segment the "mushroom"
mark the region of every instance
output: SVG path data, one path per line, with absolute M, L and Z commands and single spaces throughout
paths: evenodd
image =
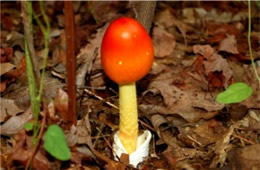
M 121 142 L 128 154 L 135 152 L 137 148 L 138 128 L 138 118 L 136 90 L 136 86 L 135 82 L 139 80 L 145 76 L 149 71 L 152 65 L 154 59 L 154 55 L 153 44 L 151 39 L 145 28 L 138 22 L 134 19 L 127 17 L 122 17 L 115 20 L 110 24 L 105 33 L 103 39 L 101 49 L 101 58 L 102 66 L 107 76 L 119 85 L 119 111 L 120 115 L 119 130 L 118 135 Z

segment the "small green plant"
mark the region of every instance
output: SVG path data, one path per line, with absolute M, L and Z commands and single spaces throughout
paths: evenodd
M 59 126 L 55 125 L 50 125 L 52 126 L 49 126 L 47 131 L 45 134 L 44 146 L 45 150 L 49 153 L 54 157 L 60 160 L 64 161 L 69 160 L 71 155 L 69 147 L 67 146 L 64 134 L 62 130 Z
M 229 86 L 225 91 L 218 94 L 217 99 L 216 97 L 217 102 L 225 104 L 238 103 L 246 99 L 251 96 L 252 92 L 253 92 L 252 88 L 247 85 L 247 84 L 240 82 L 236 83 L 235 83 Z
M 24 128 L 26 131 L 30 131 L 33 130 L 34 124 L 35 123 L 27 122 L 29 123 L 25 123 Z
M 33 136 L 32 143 L 35 148 L 39 142 L 38 136 L 40 128 L 44 128 L 38 123 L 43 91 L 44 83 L 45 72 L 47 64 L 47 60 L 49 49 L 49 44 L 50 24 L 47 16 L 45 12 L 43 3 L 44 2 L 40 1 L 40 11 L 44 21 L 46 25 L 43 25 L 39 18 L 39 16 L 34 13 L 32 6 L 32 2 L 28 1 L 26 3 L 26 15 L 28 15 L 30 28 L 28 28 L 31 34 L 26 36 L 25 37 L 25 50 L 27 74 L 29 87 L 29 91 L 31 103 L 31 108 L 33 115 L 35 121 L 27 123 L 24 126 L 25 130 L 29 131 L 33 130 Z M 63 131 L 59 126 L 55 125 L 49 126 L 45 135 L 44 147 L 46 151 L 56 158 L 60 160 L 69 160 L 71 155 L 69 148 L 66 143 Z M 32 61 L 32 57 L 30 51 L 28 45 L 28 36 L 32 36 L 33 30 L 33 26 L 32 21 L 33 17 L 35 19 L 41 30 L 44 36 L 44 52 L 42 72 L 40 77 L 40 81 L 38 86 L 36 81 L 34 67 L 37 67 L 37 65 L 33 65 Z

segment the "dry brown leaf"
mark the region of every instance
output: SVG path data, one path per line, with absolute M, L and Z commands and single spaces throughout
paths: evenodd
M 0 50 L 0 63 L 5 63 L 10 61 L 12 56 L 13 56 L 13 48 L 3 47 L 1 47 Z M 3 43 L 2 40 L 1 43 Z
M 220 43 L 219 47 L 219 51 L 223 51 L 233 54 L 239 54 L 239 52 L 237 48 L 237 42 L 234 35 L 230 35 L 230 37 L 228 34 L 227 38 L 223 39 Z
M 233 170 L 234 169 L 253 170 L 256 169 L 254 170 L 260 169 L 260 161 L 259 157 L 260 149 L 260 144 L 257 144 L 253 145 L 247 146 L 243 148 L 239 148 L 232 150 L 228 153 L 228 159 L 231 164 Z
M 158 114 L 154 114 L 156 115 L 151 116 L 151 122 L 157 133 L 160 138 L 161 136 L 161 132 L 159 127 L 164 124 L 167 124 L 168 122 L 164 117 L 164 116 Z
M 189 125 L 190 128 L 186 128 L 186 126 L 179 126 L 178 128 L 180 132 L 180 133 L 178 136 L 179 139 L 184 143 L 190 146 L 197 147 L 195 146 L 203 147 L 216 142 L 220 139 L 221 139 L 225 132 L 226 132 L 226 128 L 223 126 L 221 122 L 218 122 L 214 120 L 209 120 L 211 121 L 204 121 L 197 123 L 193 126 L 192 127 Z
M 178 164 L 178 162 L 183 160 L 190 159 L 198 157 L 203 157 L 207 156 L 206 152 L 201 151 L 193 148 L 187 148 L 178 146 L 172 147 L 173 146 L 168 146 L 167 151 L 166 149 L 163 153 L 163 155 L 167 156 L 164 154 L 166 154 L 171 157 L 174 158 L 174 159 L 170 159 L 173 161 L 175 158 L 176 163 Z
M 159 113 L 164 114 L 173 114 L 178 115 L 185 119 L 185 120 L 189 122 L 193 122 L 197 121 L 202 118 L 207 118 L 207 119 L 211 118 L 217 114 L 217 111 L 222 109 L 225 105 L 217 103 L 215 100 L 212 100 L 212 95 L 214 95 L 209 93 L 195 88 L 197 87 L 190 88 L 183 90 L 173 85 L 172 86 L 173 79 L 168 78 L 166 79 L 161 79 L 164 75 L 158 76 L 158 80 L 154 80 L 149 86 L 149 90 L 144 92 L 144 96 L 147 92 L 151 92 L 155 95 L 160 93 L 163 97 L 166 107 L 153 105 L 140 105 L 140 108 L 145 110 L 149 114 Z M 167 75 L 173 74 L 174 73 L 168 72 Z
M 10 92 L 5 95 L 4 97 L 6 98 L 15 100 L 15 104 L 20 108 L 24 110 L 26 110 L 30 105 L 30 101 L 28 85 L 18 86 L 17 84 L 13 84 L 15 85 L 10 87 L 11 88 Z M 56 93 L 58 88 L 60 88 L 64 86 L 64 84 L 56 78 L 50 77 L 49 76 L 47 73 L 46 76 L 44 80 L 44 90 L 46 99 L 49 100 L 55 97 Z M 18 96 L 20 97 L 17 97 Z
M 6 90 L 8 81 L 6 78 L 5 80 L 1 80 L 0 85 L 0 93 L 4 92 Z
M 186 24 L 182 21 L 178 19 L 172 14 L 171 9 L 164 9 L 166 10 L 162 10 L 162 11 L 155 14 L 155 22 L 160 23 L 158 24 L 162 25 L 167 29 L 173 26 L 177 27 L 178 29 L 181 33 L 186 43 L 186 33 L 189 31 L 193 31 L 193 28 Z
M 0 76 L 1 76 L 6 73 L 10 71 L 14 68 L 15 68 L 15 65 L 14 65 L 10 63 L 0 63 Z
M 161 24 L 167 28 L 172 27 L 175 23 L 175 17 L 174 17 L 169 9 L 165 10 L 162 10 L 162 11 L 155 14 L 155 19 L 154 19 L 157 23 Z
M 0 126 L 1 132 L 1 134 L 6 135 L 11 135 L 15 134 L 19 131 L 24 128 L 24 124 L 29 120 L 32 118 L 31 110 L 30 108 L 23 113 L 19 115 L 11 117 L 11 118 L 7 120 L 4 124 Z
M 206 18 L 205 17 L 207 13 L 206 9 L 202 8 L 184 8 L 183 10 L 182 8 L 182 13 L 183 21 L 186 23 L 194 25 L 193 24 L 199 25 L 203 23 L 200 22 L 202 22 L 202 18 Z
M 92 15 L 94 15 L 97 22 L 105 22 L 110 21 L 115 18 L 119 16 L 118 12 L 121 8 L 121 10 L 126 7 L 126 3 L 124 4 L 120 3 L 120 1 L 90 1 L 90 3 L 88 3 L 89 7 L 91 10 Z
M 100 51 L 99 49 L 101 46 L 102 39 L 108 25 L 108 24 L 106 25 L 100 29 L 98 31 L 86 46 L 81 49 L 79 54 L 77 56 L 77 63 L 79 66 L 79 67 L 76 74 L 76 82 L 77 86 L 82 86 L 85 84 L 85 80 L 86 74 L 90 74 L 91 72 L 101 68 Z
M 18 46 L 19 47 L 23 50 L 24 50 L 24 35 L 16 31 L 13 31 L 8 34 L 6 40 L 7 38 L 8 43 L 10 43 L 10 47 Z
M 209 75 L 215 72 L 222 72 L 222 73 L 224 77 L 224 85 L 226 88 L 229 84 L 229 82 L 233 74 L 233 73 L 226 59 L 223 58 L 215 52 L 214 53 L 214 49 L 211 46 L 207 45 L 195 45 L 194 47 L 193 45 L 194 51 L 194 53 L 202 55 L 205 59 L 203 62 L 203 64 L 205 68 L 205 72 L 206 76 L 211 76 Z
M 152 34 L 154 47 L 155 55 L 157 57 L 165 57 L 171 55 L 175 47 L 175 39 L 173 35 L 169 33 L 164 29 L 159 26 L 155 27 L 154 26 Z
M 227 34 L 230 35 L 236 35 L 234 36 L 241 34 L 241 33 L 244 29 L 244 25 L 243 24 L 239 22 L 239 23 L 230 24 L 224 23 L 221 24 L 213 22 L 208 22 L 207 25 L 207 31 L 209 35 L 211 35 L 209 39 L 208 40 L 209 43 L 218 43 L 223 40 L 226 36 Z
M 218 112 L 216 111 L 207 112 L 202 110 L 187 108 L 186 111 L 179 110 L 175 110 L 174 107 L 174 105 L 172 108 L 168 108 L 160 106 L 154 105 L 149 105 L 141 104 L 139 107 L 141 111 L 150 114 L 158 114 L 158 113 L 166 115 L 171 115 L 180 116 L 184 119 L 189 122 L 195 122 L 200 120 L 201 119 L 210 119 L 215 116 L 218 115 Z M 188 110 L 189 109 L 191 110 Z
M 20 132 L 16 134 L 15 138 L 16 144 L 13 149 L 9 159 L 13 161 L 16 161 L 23 165 L 25 165 L 30 157 L 32 153 L 32 149 L 33 150 L 31 142 L 32 142 L 32 138 L 27 136 L 25 132 L 25 130 L 21 130 Z M 32 163 L 33 167 L 33 169 L 38 170 L 45 169 L 47 170 L 51 168 L 51 164 L 48 159 L 44 156 L 40 150 L 44 148 L 39 148 L 39 149 L 36 153 Z
M 0 122 L 2 122 L 8 117 L 14 116 L 19 113 L 23 111 L 25 110 L 23 110 L 18 107 L 17 106 L 14 102 L 14 100 L 2 98 L 0 98 L 0 104 L 1 108 L 0 106 L 1 111 L 0 118 Z
M 231 125 L 228 130 L 222 137 L 221 139 L 217 141 L 215 146 L 214 147 L 215 154 L 216 154 L 212 161 L 210 165 L 210 168 L 217 168 L 219 166 L 223 166 L 226 160 L 228 151 L 231 149 L 230 143 L 231 135 L 232 135 L 234 131 L 234 127 L 235 126 Z
M 245 74 L 243 76 L 244 81 L 251 87 L 253 88 L 253 93 L 249 98 L 239 104 L 245 105 L 248 108 L 254 108 L 259 109 L 260 107 L 260 88 L 259 83 L 255 75 L 255 73 L 252 66 L 245 68 L 246 70 Z M 259 76 L 260 74 L 260 67 L 257 67 L 256 69 L 258 73 Z
M 60 117 L 64 122 L 68 122 L 69 121 L 68 118 L 68 101 L 69 103 L 68 95 L 65 91 L 60 88 L 58 88 L 56 94 L 54 101 L 55 108 L 57 112 Z
M 77 121 L 77 126 L 72 126 L 69 132 L 65 132 L 66 139 L 69 146 L 75 146 L 77 144 L 89 144 L 87 145 L 92 146 L 91 133 L 91 128 L 88 115 L 87 113 L 86 116 L 80 120 Z

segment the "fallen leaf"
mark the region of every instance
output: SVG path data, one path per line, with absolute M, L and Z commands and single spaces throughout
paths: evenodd
M 212 161 L 210 165 L 210 168 L 217 168 L 219 166 L 223 166 L 226 160 L 228 151 L 231 149 L 230 144 L 229 145 L 231 138 L 232 133 L 233 135 L 234 130 L 234 126 L 230 126 L 228 130 L 226 132 L 222 137 L 221 139 L 217 141 L 215 146 L 214 147 L 215 154 L 216 154 Z
M 156 114 L 151 116 L 151 120 L 152 124 L 156 131 L 159 137 L 161 137 L 161 133 L 160 128 L 161 125 L 165 125 L 166 124 L 167 126 L 168 122 L 164 117 L 164 116 L 157 114 Z
M 30 101 L 28 85 L 26 84 L 22 85 L 22 86 L 15 84 L 13 84 L 12 90 L 4 96 L 6 98 L 15 100 L 15 104 L 20 108 L 24 110 L 26 110 L 30 105 Z M 55 79 L 51 77 L 46 74 L 46 76 L 44 80 L 44 88 L 46 100 L 50 100 L 54 98 L 56 94 L 58 88 L 60 88 L 64 87 L 64 83 L 62 83 L 57 79 Z M 17 97 L 18 96 L 20 97 Z
M 5 124 L 0 125 L 1 133 L 1 134 L 6 135 L 11 135 L 15 134 L 19 131 L 24 128 L 24 124 L 29 121 L 32 117 L 31 110 L 30 108 L 23 113 L 19 115 L 15 116 L 12 117 L 5 122 L 3 123 Z
M 195 45 L 194 47 L 193 45 L 194 53 L 197 54 L 202 55 L 204 58 L 203 64 L 205 68 L 205 75 L 208 76 L 213 73 L 215 72 L 219 72 L 223 74 L 224 78 L 223 83 L 226 88 L 229 84 L 232 77 L 233 73 L 226 59 L 223 58 L 215 52 L 214 53 L 214 49 L 209 45 Z
M 65 91 L 60 88 L 58 88 L 54 100 L 55 110 L 56 108 L 57 113 L 60 117 L 65 123 L 69 121 L 68 118 L 68 101 L 69 103 L 68 95 Z
M 22 130 L 16 134 L 15 137 L 15 141 L 16 143 L 12 150 L 12 152 L 9 156 L 9 160 L 15 161 L 19 163 L 24 166 L 25 166 L 27 162 L 31 155 L 33 149 L 32 146 L 31 141 L 32 143 L 32 138 L 26 135 L 25 130 Z M 39 149 L 36 153 L 34 157 L 32 165 L 33 169 L 38 170 L 44 169 L 48 170 L 52 166 L 51 164 L 46 157 L 46 156 L 43 155 L 41 151 L 42 149 L 40 146 Z
M 143 112 L 151 114 L 155 114 L 159 113 L 165 115 L 171 115 L 179 117 L 180 116 L 185 120 L 189 122 L 195 122 L 200 120 L 201 119 L 210 119 L 215 116 L 218 115 L 218 112 L 216 111 L 205 112 L 205 111 L 198 109 L 194 109 L 186 108 L 186 110 L 179 110 L 181 109 L 175 110 L 173 106 L 173 108 L 166 108 L 161 106 L 153 105 L 149 105 L 141 104 L 139 107 L 139 109 Z M 191 110 L 188 110 L 189 109 Z
M 13 48 L 2 47 L 1 49 L 0 47 L 0 63 L 5 63 L 10 61 L 13 54 Z
M 69 146 L 73 146 L 77 144 L 89 144 L 87 145 L 92 146 L 91 132 L 91 128 L 88 115 L 87 113 L 86 116 L 80 120 L 77 121 L 77 126 L 72 126 L 72 127 L 69 132 L 65 132 L 66 139 Z
M 165 57 L 171 55 L 175 47 L 175 39 L 173 35 L 169 33 L 164 29 L 159 26 L 155 27 L 154 26 L 152 33 L 154 48 L 155 54 L 153 54 L 157 57 Z
M 194 30 L 192 27 L 185 23 L 181 20 L 177 19 L 173 14 L 171 10 L 173 10 L 168 8 L 164 10 L 163 10 L 160 12 L 156 13 L 154 18 L 155 22 L 159 23 L 159 24 L 164 26 L 167 30 L 168 29 L 173 26 L 174 26 L 180 31 L 182 36 L 185 41 L 186 44 L 187 42 L 186 37 L 187 32 L 191 31 L 195 31 Z
M 218 43 L 224 39 L 225 39 L 227 34 L 236 36 L 240 34 L 244 29 L 244 27 L 242 23 L 227 24 L 225 23 L 220 24 L 215 22 L 208 22 L 207 25 L 207 31 L 209 35 L 209 37 L 207 41 L 210 43 Z
M 108 26 L 108 24 L 106 24 L 106 25 L 97 31 L 97 32 L 87 45 L 81 49 L 79 54 L 77 56 L 77 63 L 79 66 L 76 77 L 76 84 L 77 86 L 81 86 L 85 84 L 85 80 L 86 74 L 90 74 L 91 70 L 93 72 L 98 69 L 101 69 L 101 65 L 100 52 L 99 48 L 100 48 L 103 36 Z
M 125 3 L 121 3 L 118 1 L 91 1 L 91 3 L 88 3 L 89 7 L 91 10 L 92 15 L 94 15 L 96 22 L 105 22 L 110 21 L 113 19 L 117 18 L 119 14 L 118 15 L 119 9 L 121 10 L 125 8 L 127 4 Z
M 0 76 L 1 76 L 6 73 L 10 71 L 14 68 L 15 68 L 15 65 L 14 65 L 10 63 L 0 63 Z
M 24 50 L 24 35 L 16 31 L 13 31 L 8 34 L 7 39 L 8 43 L 10 43 L 10 47 L 18 46 L 19 47 L 23 50 Z
M 237 48 L 237 42 L 234 35 L 229 35 L 231 36 L 227 36 L 227 38 L 223 39 L 220 43 L 219 47 L 219 51 L 223 51 L 233 54 L 239 54 L 239 52 Z
M 1 79 L 0 86 L 0 93 L 4 92 L 6 90 L 8 81 L 6 78 L 5 80 Z
M 258 169 L 260 168 L 260 161 L 259 157 L 260 149 L 260 144 L 254 144 L 256 145 L 252 145 L 241 148 L 237 148 L 232 150 L 228 153 L 228 159 L 233 169 L 241 169 L 245 170 Z
M 206 9 L 202 8 L 184 8 L 183 10 L 182 8 L 182 13 L 183 21 L 186 23 L 194 25 L 194 24 L 198 25 L 202 24 L 202 20 L 201 19 L 206 17 L 207 12 Z
M 240 103 L 248 108 L 254 108 L 259 109 L 260 107 L 260 89 L 259 82 L 256 77 L 255 74 L 254 70 L 252 66 L 248 66 L 250 67 L 245 67 L 246 69 L 246 71 L 244 75 L 243 76 L 244 82 L 249 85 L 250 85 L 251 88 L 253 88 L 253 93 L 249 98 L 244 101 Z M 256 70 L 258 74 L 259 76 L 260 74 L 260 67 L 257 67 Z
M 17 79 L 17 78 L 22 81 L 26 81 L 27 80 L 26 75 L 26 60 L 24 55 L 20 60 L 16 67 L 17 68 L 10 71 L 7 74 L 6 72 L 6 76 L 11 77 Z
M 222 138 L 226 131 L 226 128 L 221 124 L 223 123 L 213 120 L 209 120 L 211 121 L 201 121 L 192 126 L 189 123 L 189 128 L 186 127 L 188 126 L 178 126 L 180 133 L 178 136 L 178 139 L 187 145 L 195 148 L 198 147 L 204 148 L 206 146 L 210 144 L 212 144 L 216 142 L 220 139 Z
M 14 100 L 2 98 L 0 98 L 1 111 L 0 118 L 0 122 L 3 122 L 7 117 L 11 117 L 14 116 L 19 113 L 25 111 L 16 106 L 16 103 L 15 105 Z

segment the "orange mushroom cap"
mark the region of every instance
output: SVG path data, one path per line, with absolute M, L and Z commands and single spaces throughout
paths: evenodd
M 122 17 L 113 21 L 107 29 L 104 35 L 101 48 L 101 60 L 103 69 L 110 79 L 121 85 L 131 83 L 137 81 L 146 75 L 149 71 L 152 65 L 154 57 L 153 43 L 149 35 L 144 27 L 140 23 L 135 20 L 131 18 L 126 17 Z

